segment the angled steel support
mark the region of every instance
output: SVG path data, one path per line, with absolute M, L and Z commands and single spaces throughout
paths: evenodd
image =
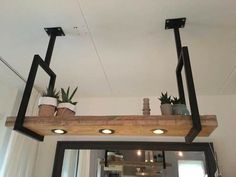
M 166 20 L 165 29 L 173 29 L 174 33 L 176 46 L 178 62 L 179 67 L 182 67 L 183 64 L 181 60 L 180 59 L 180 55 L 182 47 L 180 35 L 179 30 L 179 28 L 184 28 L 186 20 L 186 18 L 179 18 L 177 19 L 168 19 Z M 179 97 L 182 103 L 186 104 L 185 97 L 184 89 L 183 84 L 183 80 L 181 75 L 181 71 L 180 73 L 176 71 L 176 75 L 177 83 L 178 87 Z
M 180 57 L 183 62 L 183 64 L 185 72 L 187 87 L 189 97 L 189 101 L 190 105 L 191 113 L 192 118 L 193 126 L 188 134 L 185 138 L 186 142 L 189 143 L 193 141 L 195 137 L 199 134 L 202 129 L 199 112 L 198 107 L 197 99 L 196 96 L 195 89 L 192 72 L 189 55 L 188 48 L 183 46 Z
M 45 28 L 45 31 L 51 36 L 50 39 L 46 55 L 45 60 L 42 60 L 40 56 L 36 55 L 34 56 L 30 71 L 28 77 L 23 95 L 18 113 L 16 119 L 14 127 L 14 130 L 16 130 L 30 137 L 40 141 L 43 141 L 44 138 L 45 137 L 24 127 L 24 123 L 25 117 L 27 110 L 31 94 L 34 84 L 38 69 L 40 67 L 49 75 L 50 79 L 49 84 L 48 82 L 48 87 L 53 88 L 54 88 L 55 83 L 56 79 L 56 74 L 51 70 L 49 66 L 55 42 L 57 36 L 63 36 L 64 34 L 63 30 L 59 27 L 55 28 Z
M 61 27 L 54 27 L 52 28 L 44 28 L 47 33 L 50 37 L 50 38 L 49 42 L 48 47 L 45 58 L 45 63 L 47 63 L 49 67 L 51 61 L 51 57 L 53 52 L 55 41 L 57 36 L 65 36 L 65 35 Z
M 192 72 L 190 60 L 188 49 L 187 47 L 182 47 L 179 31 L 179 28 L 183 28 L 185 26 L 186 18 L 179 18 L 175 19 L 168 19 L 166 20 L 165 29 L 173 29 L 174 31 L 176 45 L 177 55 L 178 61 L 176 69 L 176 75 L 179 94 L 180 99 L 182 103 L 186 104 L 182 76 L 181 72 L 184 67 L 185 72 L 187 87 L 188 94 L 189 96 L 189 100 L 191 112 L 192 121 L 193 125 L 191 129 L 185 138 L 186 143 L 191 143 L 194 139 L 200 132 L 202 128 L 200 118 L 195 90 L 195 89 Z

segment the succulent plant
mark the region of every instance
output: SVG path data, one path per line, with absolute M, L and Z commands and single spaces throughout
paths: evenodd
M 78 88 L 77 86 L 74 91 L 73 91 L 71 95 L 70 94 L 70 87 L 68 87 L 66 92 L 62 87 L 61 90 L 61 100 L 59 100 L 59 103 L 70 103 L 74 105 L 78 104 L 76 103 L 78 102 L 73 102 L 72 100 Z
M 163 93 L 162 91 L 161 96 L 159 99 L 161 102 L 161 104 L 171 104 L 171 97 L 170 95 L 169 97 L 167 92 Z
M 173 99 L 171 99 L 172 104 L 175 104 L 173 105 L 178 104 L 182 104 L 182 102 L 180 98 L 175 97 L 173 97 Z
M 47 90 L 42 93 L 43 98 L 44 97 L 52 97 L 58 99 L 59 99 L 59 97 L 60 91 L 58 91 L 52 87 L 49 87 L 46 89 Z

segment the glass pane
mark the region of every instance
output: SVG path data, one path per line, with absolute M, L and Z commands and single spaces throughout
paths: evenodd
M 65 150 L 64 158 L 63 162 L 62 173 L 62 177 L 77 177 L 78 165 L 78 159 L 79 151 L 77 150 Z
M 194 160 L 179 160 L 178 163 L 178 167 L 179 177 L 190 177 L 188 176 L 195 177 L 204 177 L 205 175 L 204 165 L 203 161 L 199 160 L 198 161 Z
M 165 151 L 135 150 L 79 150 L 79 164 L 74 158 L 70 159 L 70 163 L 78 163 L 77 168 L 77 176 L 75 176 L 75 164 L 72 165 L 71 170 L 65 170 L 64 166 L 65 160 L 63 166 L 63 177 L 142 177 L 140 176 L 149 177 L 184 177 L 188 176 L 197 177 L 205 177 L 206 166 L 205 165 L 205 157 L 204 152 L 182 151 L 184 152 L 176 151 Z M 104 161 L 107 156 L 107 162 Z M 68 167 L 68 158 L 66 161 Z M 187 172 L 191 171 L 191 175 Z M 71 151 L 65 152 L 67 153 Z

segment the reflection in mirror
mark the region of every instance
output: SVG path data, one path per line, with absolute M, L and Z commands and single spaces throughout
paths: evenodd
M 161 151 L 139 150 L 69 150 L 65 150 L 62 171 L 62 177 L 143 177 L 141 176 L 148 177 L 206 177 L 206 164 L 204 152 L 200 151 Z
M 79 154 L 79 150 L 65 150 L 64 158 L 63 162 L 62 171 L 62 177 L 76 177 L 77 175 L 78 168 Z

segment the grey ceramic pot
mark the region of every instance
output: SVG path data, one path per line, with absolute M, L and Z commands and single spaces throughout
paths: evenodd
M 185 104 L 175 104 L 172 106 L 173 110 L 173 114 L 176 115 L 190 115 L 190 114 Z
M 162 115 L 172 115 L 172 105 L 170 104 L 163 104 L 160 106 Z

